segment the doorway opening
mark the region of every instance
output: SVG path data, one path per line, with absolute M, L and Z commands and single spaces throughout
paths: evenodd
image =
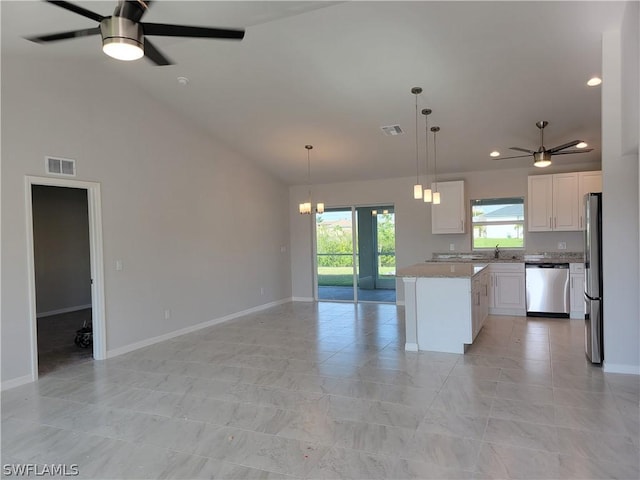
M 32 376 L 33 380 L 56 369 L 93 358 L 100 360 L 106 358 L 103 281 L 102 240 L 99 184 L 54 178 L 26 177 L 26 197 L 30 315 L 31 321 Z
M 34 252 L 37 331 L 38 363 L 38 374 L 42 375 L 68 365 L 85 361 L 93 357 L 91 282 L 88 207 L 88 195 L 85 189 L 38 185 L 32 185 L 33 242 Z
M 395 217 L 393 205 L 377 205 L 362 207 L 327 208 L 324 213 L 316 215 L 316 269 L 317 299 L 330 301 L 396 303 L 395 254 Z

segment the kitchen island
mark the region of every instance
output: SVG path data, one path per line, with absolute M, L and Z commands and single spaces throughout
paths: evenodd
M 488 270 L 486 264 L 464 263 L 427 262 L 398 269 L 397 276 L 402 278 L 405 291 L 405 321 L 406 337 L 405 350 L 410 351 L 421 350 L 454 353 L 464 353 L 466 345 L 471 344 L 480 330 L 488 314 Z

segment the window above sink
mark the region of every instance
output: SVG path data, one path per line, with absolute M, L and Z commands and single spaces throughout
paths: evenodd
M 524 249 L 524 197 L 509 197 L 507 198 L 477 199 L 471 201 L 472 237 L 472 250 L 492 250 L 496 248 L 512 250 Z

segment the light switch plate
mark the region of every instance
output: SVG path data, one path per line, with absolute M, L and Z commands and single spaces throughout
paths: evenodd
M 452 242 L 449 246 L 449 250 L 451 251 L 455 251 L 455 244 L 453 243 Z
M 561 250 L 566 250 L 566 242 L 558 242 L 558 249 Z

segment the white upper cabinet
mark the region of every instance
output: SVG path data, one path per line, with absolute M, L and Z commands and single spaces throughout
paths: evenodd
M 448 182 L 437 182 L 437 190 L 440 194 L 441 198 L 441 203 L 437 205 L 432 205 L 431 209 L 432 217 L 432 234 L 457 234 L 465 232 L 466 216 L 464 186 L 464 181 L 452 181 Z M 431 187 L 434 192 L 437 191 L 435 182 Z
M 576 173 L 568 173 L 564 174 L 557 174 L 553 175 L 553 223 L 552 230 L 557 231 L 572 231 L 579 230 L 579 211 L 578 192 L 578 179 Z
M 548 231 L 552 229 L 553 205 L 552 201 L 553 197 L 553 175 L 539 175 L 537 176 L 528 176 L 528 183 L 527 215 L 529 231 Z
M 601 187 L 601 172 L 578 172 L 532 176 L 528 176 L 528 197 L 527 201 L 528 231 L 578 231 L 584 228 L 584 222 L 582 210 L 583 195 L 596 188 Z
M 579 224 L 580 230 L 585 230 L 584 213 L 585 215 L 583 202 L 585 194 L 602 192 L 602 171 L 589 171 L 585 172 L 578 172 L 579 209 Z

